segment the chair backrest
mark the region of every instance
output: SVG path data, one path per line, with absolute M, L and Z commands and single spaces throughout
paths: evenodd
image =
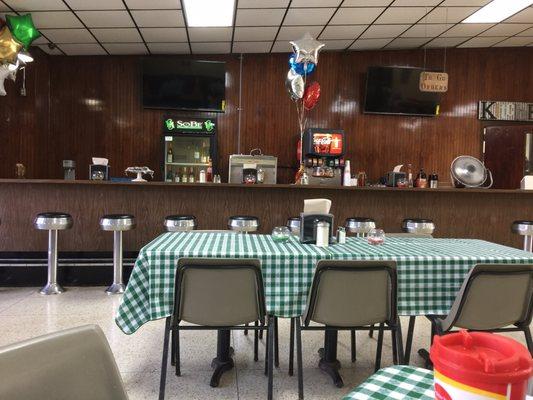
M 434 237 L 430 234 L 418 233 L 409 233 L 403 232 L 401 233 L 388 233 L 387 232 L 386 237 L 396 237 L 415 238 L 432 238 Z
M 122 400 L 128 398 L 112 353 L 101 329 L 95 325 L 86 325 L 41 336 L 0 348 L 0 399 L 11 399 L 38 400 L 45 398 L 57 400 L 91 400 L 95 399 L 106 400 Z
M 446 319 L 447 323 L 443 328 L 448 331 L 452 326 L 475 330 L 487 330 L 505 327 L 511 325 L 528 325 L 531 321 L 531 315 L 533 295 L 533 265 L 522 264 L 479 264 L 472 269 L 463 283 L 450 312 Z
M 356 327 L 385 322 L 395 324 L 397 313 L 396 304 L 397 292 L 396 263 L 391 261 L 341 261 L 321 260 L 317 264 L 304 321 L 306 327 L 312 321 L 330 326 L 345 327 Z
M 261 320 L 265 317 L 266 311 L 263 282 L 259 259 L 217 259 L 183 258 L 178 260 L 178 265 L 176 274 L 175 305 L 174 314 L 176 321 L 184 321 L 198 325 L 211 326 L 234 326 Z

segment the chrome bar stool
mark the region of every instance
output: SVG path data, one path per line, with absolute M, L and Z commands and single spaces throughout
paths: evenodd
M 356 234 L 356 236 L 367 236 L 370 231 L 371 230 L 376 228 L 376 223 L 374 219 L 363 217 L 351 217 L 346 219 L 345 224 L 345 228 L 351 233 Z
M 114 235 L 113 262 L 114 271 L 113 276 L 113 282 L 106 290 L 107 294 L 123 294 L 125 289 L 123 282 L 123 257 L 122 232 L 134 229 L 136 225 L 135 219 L 133 215 L 123 214 L 109 214 L 101 217 L 100 222 L 101 228 L 105 231 L 113 231 Z
M 259 227 L 259 218 L 254 216 L 237 215 L 229 217 L 228 222 L 228 229 L 236 232 L 243 233 L 256 232 Z
M 286 226 L 287 226 L 293 235 L 299 235 L 300 233 L 301 220 L 300 217 L 291 217 L 289 218 L 288 218 Z
M 519 221 L 514 221 L 512 225 L 512 232 L 516 234 L 524 236 L 523 243 L 523 249 L 526 251 L 533 252 L 533 221 L 521 220 Z
M 402 225 L 402 231 L 407 233 L 422 234 L 427 234 L 432 235 L 435 230 L 435 225 L 433 221 L 429 219 L 413 218 L 408 218 L 403 220 Z
M 166 217 L 164 222 L 165 230 L 169 232 L 179 232 L 195 230 L 197 226 L 196 216 L 190 215 L 171 215 Z
M 39 292 L 44 295 L 59 294 L 65 291 L 57 282 L 57 251 L 58 231 L 63 230 L 70 229 L 73 224 L 72 218 L 69 214 L 60 212 L 47 212 L 37 214 L 34 223 L 35 228 L 39 230 L 49 230 L 48 257 L 48 273 L 47 284 Z

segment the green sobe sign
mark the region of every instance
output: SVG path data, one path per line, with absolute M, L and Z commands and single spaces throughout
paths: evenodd
M 196 134 L 200 133 L 207 134 L 214 134 L 216 130 L 216 120 L 213 118 L 189 118 L 173 117 L 165 116 L 163 120 L 163 129 L 165 133 L 179 133 L 188 134 L 186 133 Z

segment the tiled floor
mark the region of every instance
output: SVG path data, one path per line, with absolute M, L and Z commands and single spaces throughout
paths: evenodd
M 71 288 L 60 296 L 40 296 L 34 288 L 0 288 L 0 346 L 54 331 L 85 324 L 97 324 L 102 328 L 108 339 L 123 377 L 130 399 L 156 399 L 158 393 L 164 321 L 152 321 L 130 336 L 123 334 L 114 322 L 114 316 L 120 301 L 120 296 L 108 296 L 99 288 Z M 233 332 L 232 345 L 235 350 L 235 369 L 225 374 L 219 388 L 210 388 L 209 383 L 211 373 L 210 362 L 216 351 L 216 333 L 201 331 L 183 331 L 181 337 L 182 377 L 176 377 L 170 368 L 167 380 L 167 399 L 266 399 L 267 378 L 263 375 L 264 341 L 260 344 L 260 362 L 253 362 L 253 333 L 245 337 L 242 332 Z M 334 387 L 329 378 L 317 368 L 317 351 L 323 340 L 323 334 L 316 332 L 303 332 L 305 399 L 339 399 L 372 373 L 375 354 L 376 340 L 370 338 L 363 332 L 358 333 L 358 359 L 356 363 L 350 363 L 349 332 L 339 334 L 339 358 L 343 367 L 341 371 L 346 386 L 341 389 Z M 297 399 L 297 378 L 288 376 L 289 320 L 280 319 L 280 368 L 274 371 L 275 399 Z M 427 345 L 429 340 L 429 327 L 424 318 L 418 318 L 413 347 L 417 349 Z M 382 366 L 391 365 L 390 335 L 385 335 Z M 412 364 L 422 365 L 416 354 L 412 356 Z M 523 341 L 523 336 L 514 334 L 515 339 Z M 407 322 L 404 318 L 402 322 L 405 330 Z

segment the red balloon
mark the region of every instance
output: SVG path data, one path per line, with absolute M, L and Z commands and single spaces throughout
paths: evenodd
M 315 107 L 320 97 L 321 88 L 318 82 L 313 82 L 307 86 L 304 92 L 303 100 L 303 104 L 305 108 L 305 109 L 310 110 Z

